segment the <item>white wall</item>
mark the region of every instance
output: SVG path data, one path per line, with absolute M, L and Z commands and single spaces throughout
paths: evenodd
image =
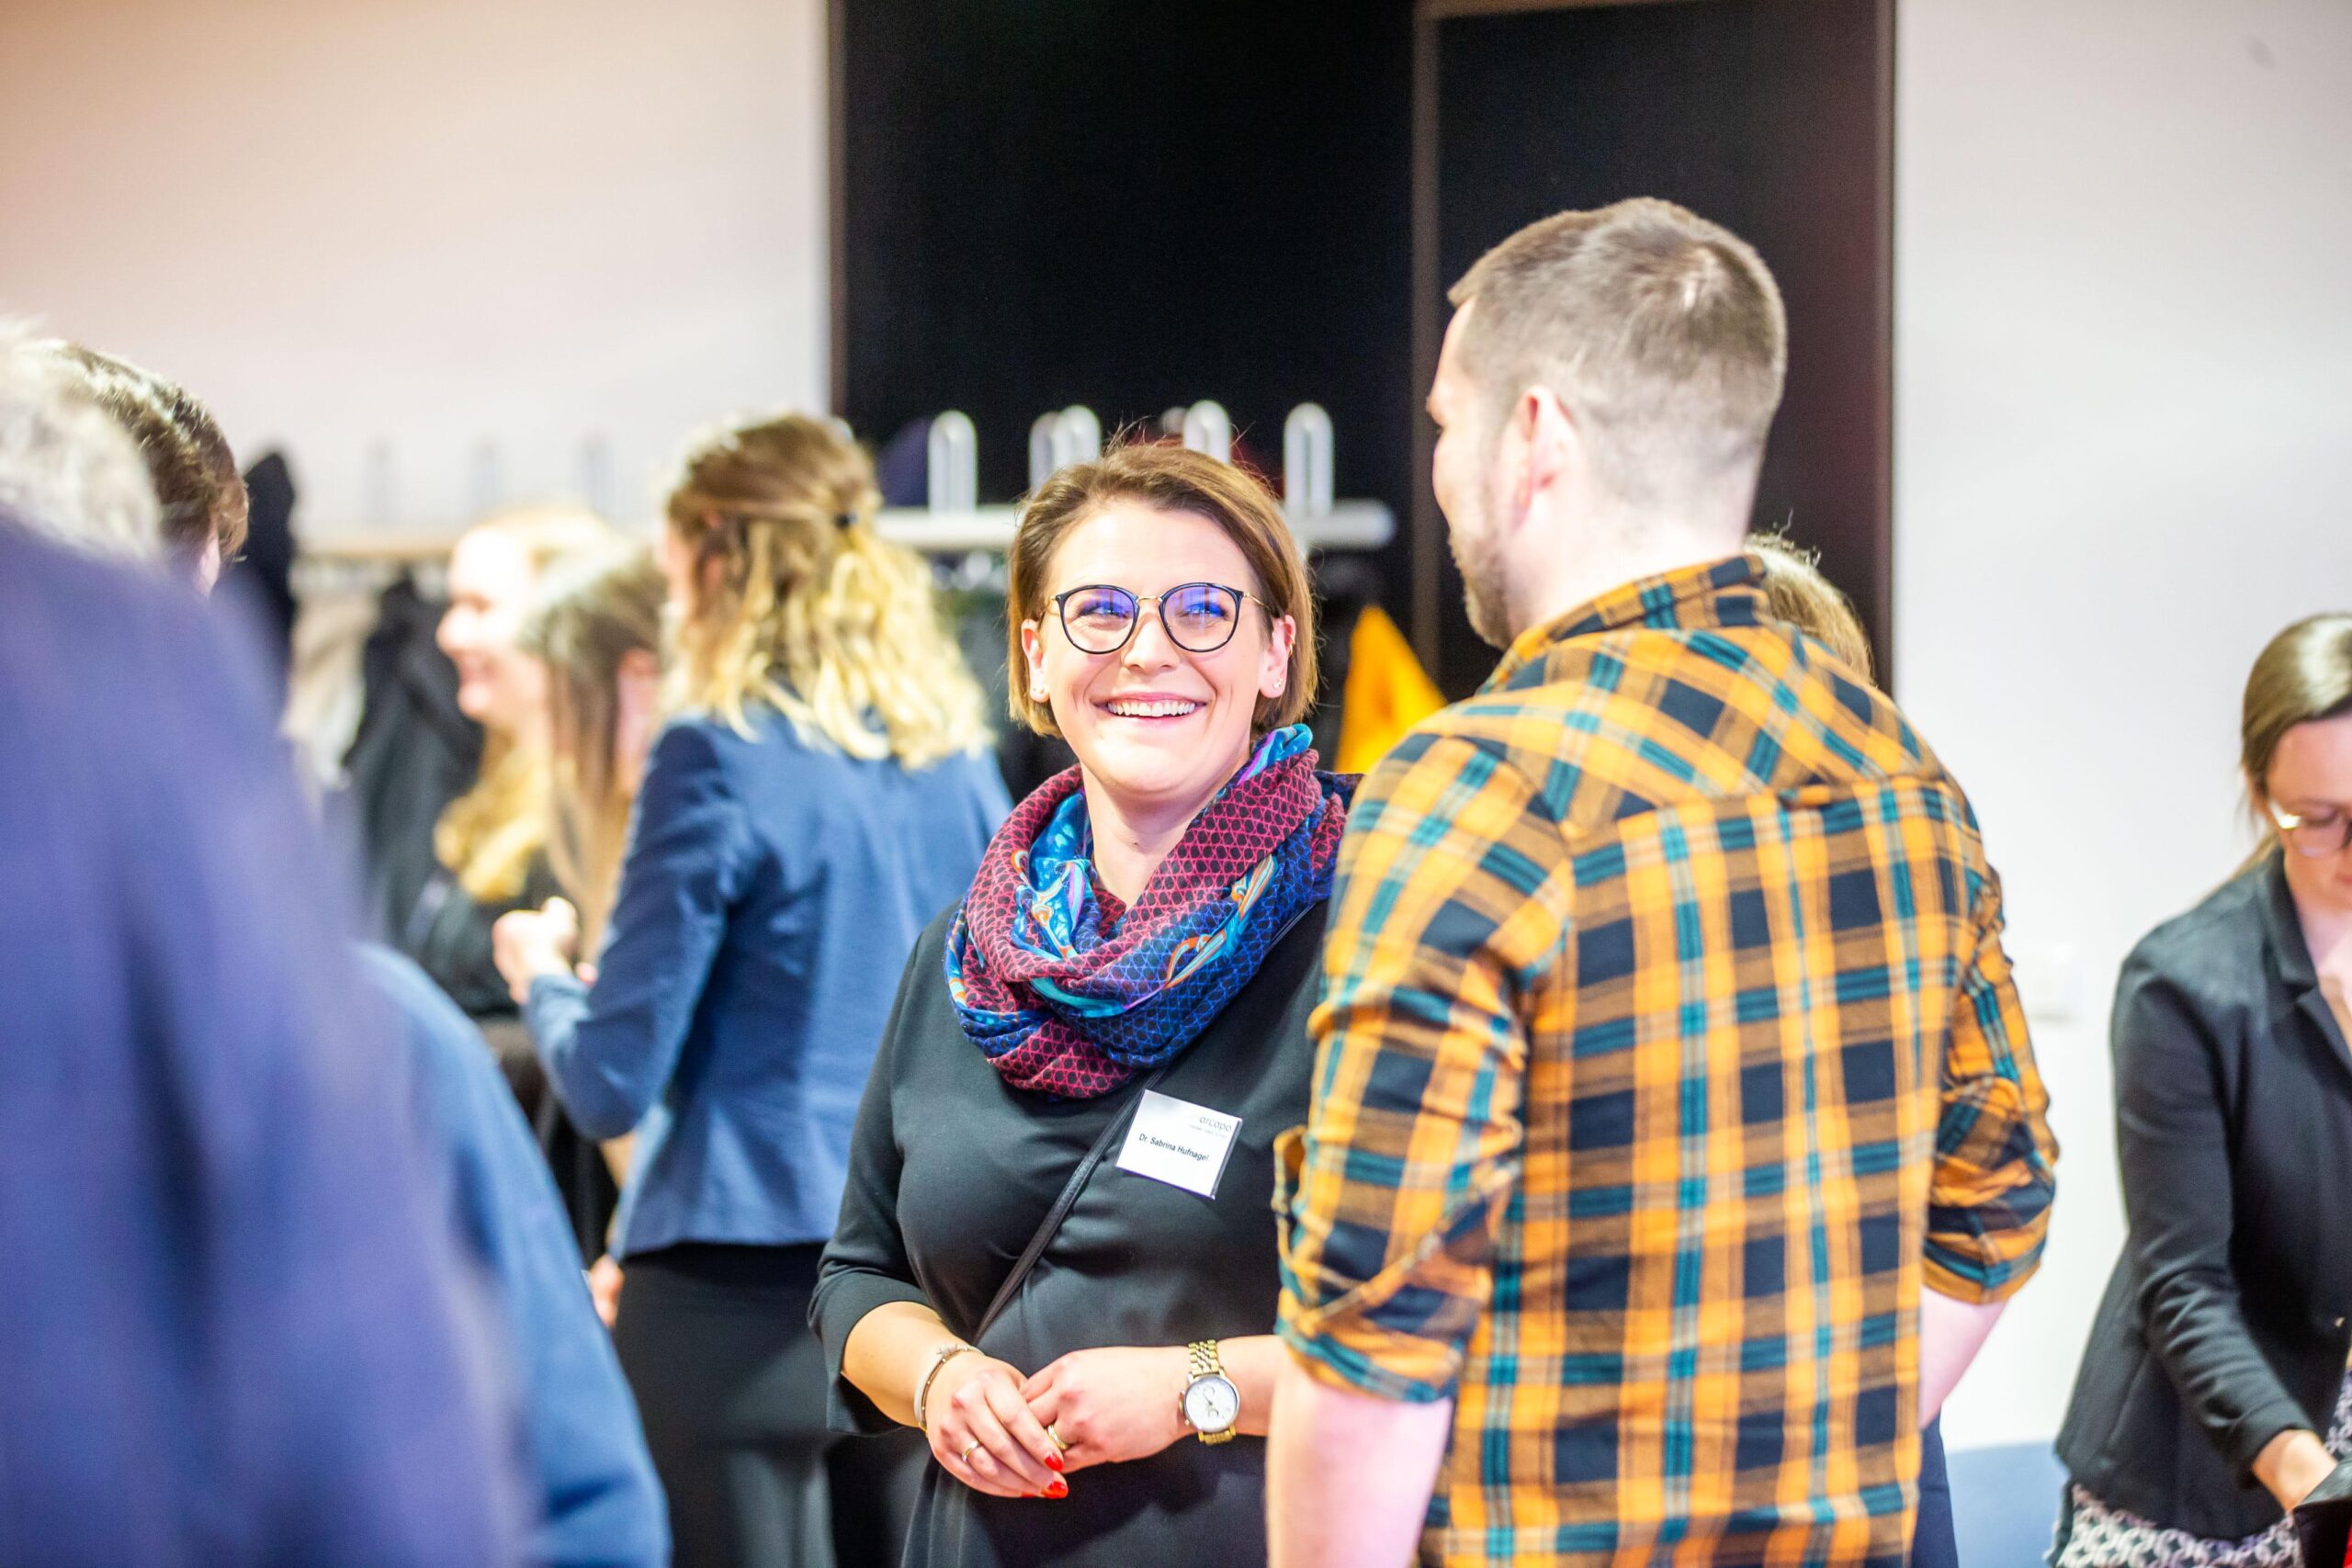
M 2237 694 L 2267 637 L 2301 614 L 2352 607 L 2352 6 L 2342 0 L 1901 0 L 1897 56 L 1895 579 L 1899 696 L 1970 790 L 2007 889 L 2011 932 L 2065 1156 L 2048 1258 L 1949 1409 L 1948 1437 L 1958 1447 L 2051 1436 L 2061 1418 L 2095 1304 L 2121 1237 L 2105 1029 L 2114 974 L 2136 937 L 2226 876 L 2246 847 L 2233 770 Z
M 481 495 L 481 447 L 495 444 L 500 490 L 514 500 L 582 488 L 582 443 L 601 435 L 620 509 L 645 516 L 658 466 L 692 427 L 733 411 L 785 403 L 821 409 L 828 389 L 823 0 L 9 0 L 0 6 L 0 307 L 173 375 L 213 405 L 242 453 L 283 441 L 298 464 L 307 528 L 432 527 L 461 521 Z M 389 487 L 368 454 L 391 440 Z

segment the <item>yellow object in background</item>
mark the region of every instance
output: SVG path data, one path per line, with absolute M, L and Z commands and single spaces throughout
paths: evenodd
M 1366 773 L 1414 726 L 1445 705 L 1443 696 L 1419 663 L 1401 630 L 1377 605 L 1367 604 L 1357 616 L 1350 639 L 1350 659 L 1342 695 L 1341 723 L 1334 770 L 1345 773 Z

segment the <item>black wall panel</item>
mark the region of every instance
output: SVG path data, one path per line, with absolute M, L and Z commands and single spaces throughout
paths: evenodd
M 847 0 L 835 10 L 837 266 L 836 406 L 868 439 L 882 440 L 909 419 L 956 406 L 979 424 L 982 500 L 1008 501 L 1025 486 L 1028 423 L 1045 410 L 1081 400 L 1111 425 L 1207 396 L 1226 403 L 1250 452 L 1270 468 L 1280 462 L 1282 419 L 1297 401 L 1323 402 L 1337 424 L 1337 489 L 1409 513 L 1412 434 L 1409 242 L 1410 11 L 1404 0 Z
M 1442 293 L 1488 247 L 1525 223 L 1555 211 L 1647 194 L 1675 200 L 1747 237 L 1775 272 L 1788 310 L 1791 345 L 1786 396 L 1770 444 L 1756 518 L 1822 550 L 1824 571 L 1858 602 L 1885 676 L 1890 650 L 1891 0 L 1690 0 L 1434 17 L 1423 24 L 1424 85 L 1434 88 L 1433 210 L 1419 215 L 1434 260 L 1419 301 L 1424 356 L 1431 355 L 1447 313 Z M 1425 537 L 1421 559 L 1442 566 L 1418 609 L 1437 615 L 1442 682 L 1457 693 L 1481 679 L 1493 656 L 1469 632 L 1450 557 Z M 1418 527 L 1439 526 L 1423 485 Z

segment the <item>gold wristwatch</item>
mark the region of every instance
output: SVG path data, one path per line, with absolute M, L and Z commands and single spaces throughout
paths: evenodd
M 1194 1342 L 1187 1346 L 1189 1382 L 1180 1396 L 1180 1416 L 1205 1445 L 1218 1445 L 1232 1439 L 1240 1404 L 1238 1388 L 1225 1374 L 1216 1340 Z

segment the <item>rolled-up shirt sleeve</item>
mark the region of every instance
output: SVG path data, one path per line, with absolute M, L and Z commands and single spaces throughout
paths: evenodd
M 1276 1202 L 1283 1228 L 1279 1334 L 1317 1379 L 1399 1401 L 1430 1402 L 1453 1393 L 1471 1334 L 1490 1298 L 1495 1236 L 1519 1179 L 1527 1036 L 1521 1000 L 1558 961 L 1567 935 L 1567 876 L 1562 838 L 1530 782 L 1493 751 L 1472 739 L 1425 730 L 1413 733 L 1362 784 L 1352 809 L 1325 953 L 1324 997 L 1311 1021 L 1318 1053 L 1309 1122 L 1280 1141 Z
M 2035 1064 L 2025 1017 L 2001 940 L 2002 921 L 1999 879 L 1987 869 L 1978 890 L 1974 951 L 1967 955 L 1941 1070 L 1940 1103 L 1925 1251 L 1925 1283 L 1942 1295 L 1974 1303 L 2004 1300 L 2022 1287 L 2038 1269 L 2055 1190 L 2056 1145 L 2047 1122 L 2048 1100 Z

